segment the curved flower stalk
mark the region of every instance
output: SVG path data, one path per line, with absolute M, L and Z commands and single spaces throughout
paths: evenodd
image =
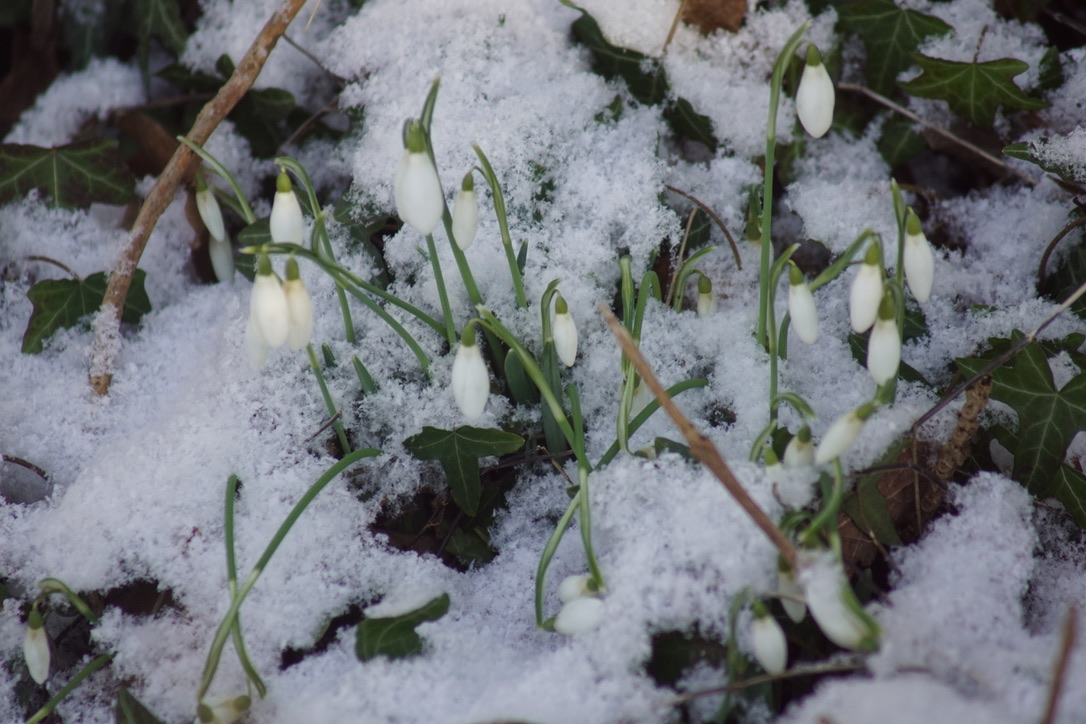
M 834 87 L 818 50 L 813 44 L 808 44 L 805 65 L 796 94 L 795 102 L 798 117 L 805 130 L 814 138 L 820 138 L 828 131 L 832 124 L 835 101 Z
M 901 354 L 902 342 L 896 317 L 896 311 L 893 296 L 888 289 L 879 307 L 878 318 L 874 324 L 868 342 L 867 358 L 866 365 L 874 381 L 881 387 L 897 377 Z
M 453 363 L 451 375 L 451 386 L 456 403 L 466 418 L 471 421 L 480 417 L 485 408 L 488 399 L 490 382 L 486 366 L 476 342 L 475 322 L 469 322 L 464 328 L 461 338 L 461 343 Z
M 846 413 L 836 420 L 826 432 L 815 453 L 815 463 L 819 465 L 830 462 L 840 457 L 855 441 L 861 432 L 866 421 L 874 412 L 876 408 L 873 403 L 866 403 L 861 406 Z
M 289 243 L 301 245 L 304 239 L 304 220 L 301 207 L 285 169 L 281 167 L 276 183 L 277 189 L 273 201 L 269 224 L 272 241 L 278 243 Z
M 803 587 L 796 579 L 795 572 L 781 559 L 778 566 L 778 590 L 783 596 L 779 599 L 782 607 L 791 620 L 798 624 L 806 617 L 806 610 L 805 595 Z
M 404 129 L 404 150 L 394 181 L 394 197 L 398 215 L 422 235 L 430 235 L 441 221 L 445 206 L 444 196 L 436 169 L 427 151 L 424 128 L 418 120 L 408 119 Z
M 817 310 L 811 290 L 798 267 L 792 264 L 789 273 L 790 281 L 788 301 L 789 314 L 791 318 L 792 326 L 801 340 L 807 344 L 812 344 L 818 340 L 819 327 Z
M 552 325 L 552 333 L 556 353 L 566 367 L 572 367 L 576 360 L 578 344 L 578 334 L 576 325 L 568 310 L 568 306 L 561 294 L 556 294 L 555 309 L 555 315 Z
M 905 278 L 913 295 L 919 303 L 923 304 L 929 299 L 933 285 L 934 261 L 931 247 L 921 227 L 919 218 L 911 206 L 906 213 L 906 231 L 904 239 L 903 264 Z
M 452 211 L 452 229 L 454 241 L 459 249 L 466 250 L 472 245 L 477 232 L 479 221 L 479 207 L 474 187 L 473 172 L 469 171 L 464 177 Z
M 878 315 L 878 311 L 884 295 L 884 274 L 882 266 L 881 247 L 877 238 L 869 247 L 851 285 L 849 303 L 850 323 L 854 333 L 861 334 L 872 327 Z
M 761 601 L 753 600 L 754 618 L 751 625 L 750 635 L 752 654 L 764 670 L 771 675 L 777 675 L 783 673 L 787 667 L 787 643 L 782 629 L 778 622 L 770 615 Z

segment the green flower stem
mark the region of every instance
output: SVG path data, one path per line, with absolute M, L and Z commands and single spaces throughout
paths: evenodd
M 779 352 L 775 314 L 775 293 L 782 275 L 791 257 L 800 246 L 794 243 L 774 262 L 769 271 L 766 286 L 769 291 L 768 304 L 765 317 L 767 326 L 766 349 L 769 355 L 769 397 L 770 401 L 769 424 L 771 430 L 776 428 L 776 408 L 773 402 L 778 397 L 779 375 Z
M 767 122 L 765 164 L 762 207 L 759 306 L 759 317 L 756 338 L 758 343 L 768 352 L 771 342 L 767 325 L 769 309 L 771 302 L 771 286 L 768 278 L 772 257 L 771 222 L 773 202 L 773 182 L 775 166 L 776 134 L 776 125 L 780 95 L 784 74 L 810 24 L 808 20 L 789 39 L 780 53 L 775 63 L 770 86 L 769 113 Z
M 481 170 L 491 189 L 495 211 L 499 224 L 503 245 L 512 277 L 518 308 L 526 308 L 527 304 L 521 274 L 514 249 L 509 230 L 503 195 L 500 184 L 485 154 L 477 144 L 472 144 L 481 164 Z
M 247 224 L 251 224 L 256 221 L 256 217 L 239 185 L 231 173 L 213 156 L 200 146 L 183 136 L 177 136 L 176 140 L 188 147 L 215 170 L 221 177 L 225 179 L 232 188 L 235 194 L 243 216 Z
M 864 245 L 867 240 L 879 237 L 871 228 L 864 230 L 839 257 L 808 284 L 809 288 L 814 292 L 840 275 L 852 261 L 856 254 Z
M 799 536 L 799 542 L 805 547 L 814 547 L 817 541 L 817 537 L 821 531 L 835 521 L 843 498 L 843 474 L 839 457 L 833 461 L 833 484 L 831 494 L 827 497 L 821 510 L 811 521 L 807 528 Z
M 88 604 L 65 584 L 58 579 L 50 577 L 39 581 L 38 585 L 42 595 L 48 595 L 54 593 L 60 593 L 67 597 L 74 608 L 87 619 L 89 623 L 94 624 L 98 623 L 98 616 L 94 614 Z
M 336 407 L 329 391 L 314 348 L 312 344 L 308 344 L 306 348 L 311 367 L 315 376 L 328 413 L 333 420 L 333 426 L 340 444 L 341 450 L 345 453 L 350 452 L 350 447 L 342 423 L 338 417 L 339 411 Z
M 445 325 L 444 334 L 451 347 L 456 344 L 457 338 L 454 319 L 451 310 L 436 247 L 432 234 L 427 234 L 426 239 L 428 254 L 431 261 Z
M 217 669 L 225 643 L 237 621 L 238 612 L 242 603 L 260 576 L 281 543 L 301 515 L 323 489 L 340 473 L 354 463 L 364 458 L 378 455 L 381 451 L 366 447 L 348 454 L 334 464 L 320 477 L 314 483 L 294 506 L 269 543 L 252 571 L 233 597 L 226 614 L 217 629 L 205 665 L 197 697 L 198 702 L 203 700 L 211 684 Z
M 537 626 L 541 628 L 544 620 L 543 613 L 543 606 L 545 579 L 546 573 L 565 531 L 569 526 L 574 514 L 579 508 L 583 488 L 579 488 L 549 538 L 543 550 L 537 570 L 535 585 L 535 610 Z
M 585 448 L 584 429 L 578 390 L 574 384 L 566 386 L 566 394 L 570 401 L 571 415 L 573 419 L 575 435 L 579 441 L 579 447 L 582 452 L 578 467 L 580 505 L 579 506 L 580 516 L 579 520 L 583 546 L 591 575 L 597 590 L 604 590 L 605 583 L 592 546 L 589 486 L 589 473 L 591 469 L 583 452 Z
M 234 528 L 234 509 L 238 480 L 237 476 L 233 474 L 228 478 L 224 510 L 224 535 L 226 550 L 228 592 L 232 600 L 236 594 L 237 580 Z M 266 686 L 253 665 L 247 651 L 243 636 L 241 622 L 239 613 L 232 628 L 232 638 L 237 655 L 244 671 L 257 690 L 261 699 L 266 695 Z
M 690 275 L 694 270 L 696 262 L 709 253 L 715 251 L 716 247 L 710 246 L 699 250 L 693 254 L 682 264 L 676 277 L 676 282 L 675 287 L 671 290 L 673 311 L 678 312 L 682 311 L 682 305 L 685 294 L 686 286 Z
M 755 440 L 750 450 L 749 458 L 753 463 L 762 456 L 765 446 L 770 440 L 772 434 L 776 429 L 776 413 L 781 403 L 788 403 L 796 410 L 805 421 L 818 418 L 816 414 L 807 402 L 793 392 L 785 392 L 771 398 L 770 406 L 771 412 L 771 419 Z
M 895 279 L 900 287 L 904 285 L 904 251 L 906 231 L 907 210 L 898 185 L 895 179 L 891 178 L 891 190 L 897 233 L 897 252 L 895 272 Z
M 27 719 L 25 724 L 36 724 L 42 721 L 51 714 L 59 703 L 65 698 L 85 679 L 113 659 L 112 654 L 102 654 L 93 660 L 79 672 L 63 687 L 40 709 L 31 717 Z
M 660 406 L 654 397 L 637 416 L 630 420 L 627 430 L 631 437 L 649 418 Z M 677 383 L 666 390 L 669 397 L 674 397 L 686 390 L 708 386 L 707 380 L 700 378 L 694 378 Z M 610 463 L 622 448 L 620 441 L 616 439 L 596 464 L 595 469 L 600 468 Z

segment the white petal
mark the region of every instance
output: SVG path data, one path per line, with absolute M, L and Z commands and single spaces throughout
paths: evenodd
M 563 314 L 556 314 L 552 326 L 552 332 L 555 349 L 559 358 L 567 367 L 571 367 L 576 360 L 578 344 L 578 335 L 576 326 L 570 314 L 567 312 Z
M 802 467 L 810 465 L 814 462 L 814 446 L 810 439 L 806 441 L 801 441 L 798 434 L 791 438 L 784 452 L 783 461 L 784 466 L 789 468 Z
M 910 290 L 919 303 L 925 303 L 930 296 L 933 284 L 934 265 L 933 254 L 930 245 L 923 233 L 919 234 L 906 234 L 903 256 L 904 273 Z
M 852 595 L 844 576 L 839 566 L 820 564 L 804 570 L 802 576 L 808 607 L 818 626 L 829 639 L 841 647 L 856 650 L 866 648 L 868 642 L 877 636 L 877 630 L 870 630 L 868 625 L 845 601 L 845 596 Z
M 593 592 L 588 589 L 587 585 L 592 577 L 586 573 L 581 575 L 574 575 L 566 577 L 559 585 L 557 592 L 559 600 L 566 603 L 581 597 L 592 596 Z
M 437 173 L 427 154 L 423 152 L 414 153 L 405 150 L 396 174 L 394 185 L 394 194 L 397 212 L 402 220 L 424 235 L 431 234 L 442 218 L 444 207 L 444 198 Z
M 863 427 L 864 421 L 860 419 L 855 410 L 851 410 L 835 421 L 825 434 L 817 449 L 815 456 L 815 464 L 824 464 L 837 458 L 847 450 L 857 438 Z
M 789 285 L 788 306 L 792 327 L 803 342 L 813 344 L 818 339 L 818 318 L 816 305 L 810 287 L 805 283 Z
M 473 242 L 478 229 L 479 211 L 475 192 L 461 189 L 457 196 L 452 213 L 452 226 L 454 239 L 458 247 L 462 250 L 468 249 Z
M 861 263 L 851 285 L 849 303 L 850 321 L 853 331 L 860 335 L 874 324 L 878 314 L 878 309 L 884 295 L 882 271 L 878 265 Z
M 804 599 L 804 591 L 802 586 L 797 582 L 794 574 L 790 571 L 778 571 L 778 588 L 781 593 Z M 783 598 L 779 599 L 786 613 L 795 623 L 799 623 L 806 617 L 806 603 L 789 598 Z
M 596 628 L 603 621 L 605 604 L 601 599 L 592 597 L 580 597 L 569 602 L 564 605 L 555 619 L 554 624 L 555 631 L 568 635 L 573 635 L 589 631 Z
M 212 237 L 209 242 L 209 255 L 213 270 L 218 280 L 223 283 L 231 283 L 234 278 L 235 267 L 233 250 L 230 242 Z
M 280 281 L 272 274 L 256 274 L 251 294 L 250 313 L 256 331 L 267 348 L 276 349 L 286 344 L 289 331 L 289 316 L 287 300 Z
M 797 114 L 805 130 L 815 138 L 820 138 L 828 131 L 832 124 L 835 101 L 834 87 L 823 62 L 816 65 L 806 64 L 803 71 L 795 100 Z
M 881 386 L 897 376 L 901 353 L 901 342 L 896 321 L 892 319 L 883 319 L 879 318 L 875 323 L 868 341 L 867 367 L 874 381 Z
M 312 302 L 305 286 L 301 279 L 288 280 L 282 285 L 287 300 L 289 324 L 287 340 L 287 344 L 291 349 L 299 350 L 308 345 L 311 339 L 314 325 Z
M 768 615 L 755 618 L 752 624 L 751 633 L 752 654 L 765 671 L 770 674 L 780 674 L 787 668 L 787 643 L 782 629 L 775 619 Z
M 457 351 L 452 367 L 451 384 L 455 400 L 465 417 L 470 421 L 477 419 L 482 413 L 486 405 L 489 393 L 489 375 L 478 345 L 467 345 L 461 344 Z
M 49 674 L 51 653 L 48 639 L 42 627 L 34 628 L 28 626 L 24 637 L 23 650 L 24 659 L 32 679 L 40 685 L 48 678 Z
M 710 316 L 715 313 L 717 305 L 715 294 L 710 293 L 699 293 L 697 300 L 697 312 L 699 317 L 705 317 Z
M 287 243 L 302 244 L 304 235 L 304 221 L 300 205 L 295 192 L 291 191 L 277 191 L 273 200 L 272 209 L 269 224 L 272 241 L 278 243 Z
M 212 239 L 224 240 L 226 237 L 223 219 L 219 205 L 212 191 L 208 186 L 201 191 L 197 191 L 195 197 L 197 208 L 200 216 Z

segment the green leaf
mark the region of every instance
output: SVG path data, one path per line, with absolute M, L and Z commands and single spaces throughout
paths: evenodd
M 922 135 L 914 129 L 914 124 L 910 119 L 896 115 L 885 122 L 877 147 L 884 159 L 891 168 L 895 168 L 910 161 L 918 155 L 926 148 L 927 144 Z
M 1001 105 L 1007 109 L 1038 110 L 1049 107 L 1048 103 L 1028 96 L 1014 83 L 1013 78 L 1027 70 L 1029 65 L 1012 57 L 984 62 L 962 62 L 950 61 L 914 54 L 914 59 L 923 71 L 919 77 L 900 85 L 910 94 L 919 97 L 945 100 L 954 113 L 986 128 L 992 128 L 996 108 Z
M 1076 478 L 1062 474 L 1061 470 L 1068 446 L 1079 431 L 1086 430 L 1086 372 L 1080 373 L 1057 391 L 1043 346 L 1033 341 L 1009 362 L 994 372 L 991 398 L 1007 404 L 1013 408 L 1018 417 L 1012 477 L 1023 485 L 1034 495 L 1041 498 L 1056 497 L 1070 510 L 1081 506 L 1086 493 Z M 958 368 L 966 375 L 974 375 L 990 360 L 980 357 L 957 360 Z M 1010 342 L 1021 338 L 1021 333 L 1016 332 Z M 992 354 L 998 353 L 995 345 Z
M 128 203 L 134 192 L 134 179 L 119 155 L 117 141 L 110 139 L 97 138 L 70 143 L 64 146 L 49 148 L 19 144 L 0 144 L 0 205 L 22 197 L 34 189 L 40 190 L 50 198 L 53 206 L 87 208 L 93 203 L 121 205 Z
M 481 495 L 480 469 L 477 459 L 487 456 L 495 456 L 511 453 L 523 446 L 524 440 L 520 436 L 497 429 L 487 429 L 463 426 L 450 431 L 426 426 L 422 432 L 405 440 L 403 445 L 416 457 L 423 460 L 437 460 L 443 468 L 454 501 L 467 515 L 474 515 L 477 511 Z
M 1029 162 L 1050 173 L 1056 174 L 1065 181 L 1076 184 L 1086 183 L 1086 158 L 1078 157 L 1075 152 L 1054 154 L 1046 146 L 1053 145 L 1075 148 L 1067 145 L 1067 137 L 1055 135 L 1029 141 L 1016 143 L 1003 147 L 1002 152 L 1009 157 Z M 1052 160 L 1053 155 L 1059 160 Z
M 1086 528 L 1086 477 L 1081 472 L 1063 463 L 1058 470 L 1055 482 L 1055 497 L 1062 502 L 1068 511 L 1082 528 Z
M 356 634 L 356 654 L 360 660 L 367 661 L 377 656 L 382 655 L 392 658 L 404 658 L 420 654 L 424 644 L 415 629 L 421 623 L 440 619 L 448 611 L 450 600 L 448 594 L 443 594 L 415 610 L 395 617 L 366 619 L 359 623 Z
M 23 338 L 22 352 L 30 354 L 41 353 L 43 342 L 59 329 L 73 327 L 84 317 L 97 311 L 103 301 L 108 281 L 105 271 L 90 275 L 84 280 L 63 279 L 39 281 L 26 294 L 34 306 Z M 122 315 L 122 322 L 133 324 L 138 323 L 142 315 L 150 311 L 151 305 L 144 287 L 146 272 L 136 269 Z
M 679 97 L 663 111 L 663 117 L 673 132 L 678 138 L 701 143 L 709 148 L 711 152 L 715 153 L 719 144 L 718 140 L 713 133 L 711 120 L 707 116 L 697 113 L 685 98 Z
M 115 724 L 163 724 L 161 720 L 156 717 L 137 699 L 126 689 L 126 688 L 122 687 L 118 690 L 118 695 L 115 710 Z
M 944 34 L 953 28 L 939 18 L 912 10 L 901 9 L 890 0 L 861 0 L 840 7 L 840 16 L 844 27 L 862 37 L 867 52 L 866 71 L 868 85 L 882 95 L 892 95 L 897 89 L 896 78 L 899 73 L 907 69 L 913 62 L 912 54 L 928 36 Z
M 152 38 L 158 39 L 164 47 L 176 54 L 181 54 L 188 38 L 181 20 L 177 0 L 133 0 L 132 11 L 136 36 L 140 46 L 141 55 L 149 52 L 149 43 Z

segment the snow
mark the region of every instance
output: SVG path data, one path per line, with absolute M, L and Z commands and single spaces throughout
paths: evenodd
M 711 118 L 722 148 L 711 160 L 687 161 L 672 144 L 659 108 L 637 107 L 621 84 L 599 78 L 567 29 L 579 13 L 550 0 L 369 0 L 358 10 L 345 0 L 303 10 L 289 34 L 345 82 L 341 107 L 365 110 L 365 121 L 337 143 L 316 140 L 290 152 L 307 166 L 328 209 L 349 184 L 358 207 L 392 213 L 392 178 L 401 153 L 402 121 L 417 114 L 434 78 L 442 79 L 432 127 L 436 160 L 449 204 L 481 145 L 501 181 L 515 247 L 527 241 L 526 310 L 517 309 L 489 189 L 477 174 L 481 228 L 466 256 L 487 306 L 533 351 L 541 348 L 538 298 L 556 277 L 580 330 L 579 358 L 563 379 L 579 385 L 589 459 L 597 461 L 613 442 L 621 376 L 618 349 L 595 307 L 615 298 L 620 250 L 630 254 L 638 282 L 663 239 L 679 240 L 690 206 L 663 188 L 679 187 L 715 209 L 740 243 L 741 270 L 718 230 L 700 269 L 712 278 L 719 310 L 707 319 L 649 302 L 640 346 L 666 386 L 697 376 L 708 382 L 677 397 L 678 405 L 720 450 L 755 500 L 775 519 L 814 495 L 808 470 L 773 476 L 747 457 L 769 418 L 767 356 L 756 342 L 758 252 L 741 237 L 747 185 L 761 181 L 768 76 L 780 46 L 809 15 L 800 0 L 750 11 L 741 31 L 704 37 L 681 25 L 664 61 L 674 91 Z M 496 559 L 462 573 L 431 556 L 401 551 L 370 529 L 379 515 L 404 508 L 418 491 L 444 489 L 438 466 L 412 458 L 402 443 L 427 425 L 449 429 L 464 423 L 448 385 L 453 356 L 434 332 L 408 314 L 394 313 L 432 359 L 430 379 L 398 335 L 362 306 L 352 306 L 360 344 L 346 343 L 333 283 L 310 262 L 299 261 L 316 310 L 315 342 L 329 344 L 339 364 L 326 376 L 356 446 L 382 450 L 330 484 L 297 521 L 243 604 L 242 621 L 250 656 L 269 687 L 248 718 L 260 722 L 445 721 L 653 722 L 674 719 L 676 689 L 658 685 L 645 671 L 654 634 L 677 631 L 726 640 L 728 607 L 739 592 L 770 593 L 777 585 L 777 552 L 708 471 L 671 453 L 652 460 L 623 453 L 590 476 L 593 543 L 605 580 L 603 623 L 570 638 L 536 629 L 533 612 L 534 577 L 543 547 L 565 507 L 576 467 L 525 466 L 489 533 Z M 328 416 L 304 354 L 276 351 L 256 370 L 243 343 L 251 284 L 197 285 L 188 257 L 193 234 L 180 192 L 156 226 L 141 262 L 154 311 L 117 339 L 111 393 L 94 397 L 87 380 L 92 335 L 89 325 L 59 331 L 37 356 L 20 353 L 33 283 L 69 274 L 31 256 L 55 258 L 81 277 L 111 267 L 126 236 L 118 209 L 50 210 L 35 195 L 0 207 L 0 360 L 0 451 L 48 470 L 49 485 L 7 462 L 0 473 L 0 571 L 13 594 L 0 612 L 1 692 L 16 688 L 23 631 L 19 608 L 46 576 L 85 593 L 150 580 L 177 602 L 153 617 L 108 610 L 93 631 L 95 646 L 115 657 L 59 706 L 67 720 L 112 722 L 113 691 L 121 681 L 164 721 L 191 721 L 206 652 L 228 604 L 222 499 L 228 475 L 241 479 L 235 530 L 239 576 L 244 579 L 303 492 L 333 463 L 318 432 Z M 886 635 L 864 674 L 828 679 L 778 718 L 783 722 L 1035 721 L 1043 710 L 1066 611 L 1086 594 L 1081 534 L 1007 478 L 988 472 L 950 490 L 954 511 L 934 522 L 921 542 L 897 551 L 889 601 L 868 606 Z M 1035 329 L 1057 306 L 1035 295 L 1036 269 L 1046 244 L 1068 221 L 1069 194 L 1047 179 L 1033 188 L 1012 183 L 932 202 L 929 235 L 953 242 L 936 250 L 934 291 L 923 309 L 930 334 L 905 344 L 901 358 L 941 389 L 951 382 L 953 358 L 977 353 L 990 337 Z M 831 134 L 805 140 L 779 208 L 788 228 L 839 253 L 869 226 L 891 251 L 896 240 L 888 172 L 871 135 Z M 815 407 L 815 443 L 835 419 L 869 400 L 876 387 L 847 346 L 849 271 L 816 292 L 822 335 L 811 347 L 792 335 L 779 382 Z M 84 122 L 145 100 L 136 65 L 97 60 L 52 85 L 4 140 L 48 145 L 69 142 Z M 281 669 L 282 651 L 312 647 L 330 620 L 355 605 L 376 616 L 410 610 L 444 592 L 452 598 L 448 615 L 418 627 L 425 651 L 413 659 L 356 659 L 353 627 L 342 629 L 327 649 Z M 1034 88 L 1043 39 L 1034 26 L 1000 20 L 979 0 L 909 4 L 944 18 L 958 33 L 929 41 L 923 52 L 967 59 L 983 35 L 981 60 L 1013 56 L 1031 63 L 1022 87 Z M 238 61 L 276 0 L 207 0 L 181 61 L 209 72 L 222 52 Z M 657 56 L 678 4 L 672 0 L 583 3 L 611 41 Z M 896 405 L 876 411 L 842 461 L 848 471 L 871 464 L 939 399 L 926 385 L 900 383 Z M 438 292 L 422 238 L 406 225 L 383 248 L 396 278 L 389 290 L 438 318 Z M 285 88 L 313 110 L 328 102 L 335 85 L 311 60 L 280 42 L 256 86 Z M 1043 146 L 1049 161 L 1082 166 L 1082 50 L 1065 53 L 1068 96 L 1043 113 L 1066 135 Z M 256 196 L 278 169 L 250 158 L 247 142 L 226 122 L 208 144 L 265 216 L 271 201 Z M 588 568 L 578 532 L 568 531 L 547 574 L 546 616 L 557 613 L 556 583 Z M 492 394 L 477 427 L 536 427 L 539 413 Z M 435 235 L 458 330 L 474 313 L 441 228 Z M 329 230 L 338 260 L 361 275 L 372 273 L 371 262 L 334 222 Z M 229 645 L 209 695 L 244 694 L 245 677 Z M 660 412 L 629 440 L 633 451 L 680 435 Z M 827 54 L 840 42 L 831 10 L 814 17 L 810 35 Z M 1081 721 L 1086 689 L 1067 686 L 1057 722 Z M 686 673 L 683 686 L 707 689 L 725 682 L 722 669 L 701 666 Z M 953 404 L 924 427 L 932 441 L 945 438 L 957 413 Z M 363 360 L 380 389 L 361 398 L 350 356 Z M 791 100 L 781 100 L 779 140 L 798 137 Z M 1041 334 L 1047 339 L 1082 330 L 1080 320 L 1064 315 Z M 0 721 L 22 720 L 15 694 L 0 693 Z M 1085 645 L 1077 642 L 1066 680 L 1086 677 Z M 618 95 L 623 103 L 618 120 L 594 120 Z M 802 421 L 784 405 L 780 423 L 796 432 Z

